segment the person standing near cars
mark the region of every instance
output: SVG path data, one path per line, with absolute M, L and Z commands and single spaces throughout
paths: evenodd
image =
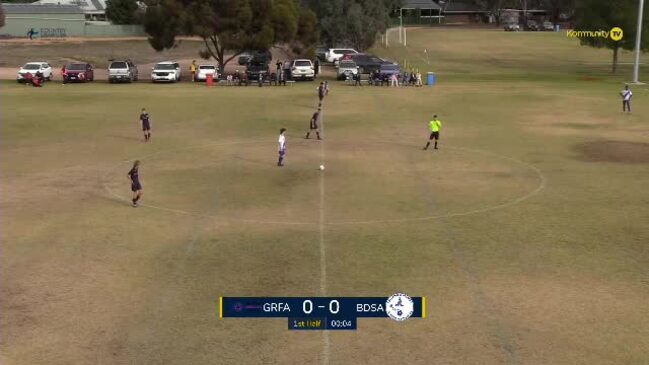
M 323 100 L 326 94 L 326 87 L 324 83 L 325 82 L 321 82 L 318 88 L 317 88 L 319 100 L 319 107 L 323 106 L 322 105 Z
M 315 77 L 319 77 L 318 76 L 320 72 L 320 62 L 318 58 L 316 57 L 314 64 L 314 69 Z
M 193 60 L 191 66 L 190 64 L 190 69 L 192 80 L 192 82 L 195 82 L 196 78 L 196 74 L 197 68 L 196 62 L 197 61 Z

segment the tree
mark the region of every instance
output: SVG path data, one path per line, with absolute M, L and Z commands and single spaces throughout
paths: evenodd
M 579 0 L 575 11 L 576 21 L 575 31 L 592 31 L 603 30 L 608 31 L 614 27 L 620 27 L 623 31 L 623 37 L 620 41 L 615 41 L 609 36 L 608 38 L 598 37 L 580 37 L 580 44 L 600 48 L 605 47 L 613 50 L 612 73 L 616 72 L 618 60 L 618 52 L 620 48 L 630 50 L 634 49 L 636 34 L 638 4 L 637 0 L 618 0 L 614 1 L 606 0 Z M 647 8 L 645 7 L 643 24 L 643 28 L 641 49 L 645 51 L 649 50 L 649 20 Z
M 401 5 L 401 0 L 303 0 L 317 16 L 321 39 L 328 45 L 350 45 L 360 50 L 364 50 L 372 46 L 376 39 L 376 35 L 385 31 L 390 23 L 390 14 Z
M 0 28 L 4 26 L 5 24 L 5 19 L 4 10 L 1 4 L 0 5 Z
M 217 60 L 222 73 L 227 63 L 244 51 L 249 50 L 266 51 L 276 43 L 288 43 L 299 49 L 307 48 L 300 44 L 313 38 L 314 27 L 310 26 L 313 16 L 307 9 L 301 9 L 297 0 L 162 0 L 158 3 L 148 5 L 144 20 L 145 30 L 149 35 L 149 41 L 153 48 L 159 51 L 173 47 L 177 36 L 181 34 L 199 36 L 203 41 L 204 47 L 199 54 L 205 58 L 212 57 Z
M 117 24 L 137 24 L 137 18 L 136 13 L 139 8 L 137 4 L 136 0 L 106 0 L 106 17 L 114 23 Z

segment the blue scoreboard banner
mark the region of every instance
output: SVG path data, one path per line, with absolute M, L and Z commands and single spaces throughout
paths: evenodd
M 388 297 L 220 297 L 219 302 L 219 318 L 288 318 L 288 328 L 292 330 L 351 330 L 356 329 L 357 318 L 390 318 L 397 321 L 402 321 L 411 317 L 418 318 L 426 318 L 426 308 L 425 297 L 410 297 L 405 294 L 398 293 Z

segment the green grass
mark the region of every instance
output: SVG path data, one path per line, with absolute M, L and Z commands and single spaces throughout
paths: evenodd
M 438 74 L 439 84 L 432 88 L 356 88 L 334 82 L 325 103 L 324 143 L 301 139 L 317 101 L 314 82 L 282 88 L 205 87 L 197 84 L 153 85 L 148 83 L 63 85 L 53 82 L 40 89 L 2 82 L 1 152 L 2 270 L 0 281 L 1 364 L 287 364 L 324 363 L 323 334 L 288 332 L 285 320 L 217 320 L 218 296 L 321 296 L 321 247 L 326 252 L 326 294 L 334 296 L 386 296 L 398 291 L 428 298 L 428 318 L 398 322 L 362 318 L 355 333 L 330 333 L 329 364 L 646 364 L 649 359 L 649 255 L 649 197 L 646 187 L 649 169 L 648 87 L 634 87 L 634 114 L 621 114 L 618 94 L 629 67 L 612 76 L 605 68 L 611 52 L 587 48 L 557 34 L 535 34 L 439 28 L 409 31 L 409 48 L 377 48 L 376 52 Z M 141 159 L 145 207 L 131 209 L 125 201 L 130 194 L 126 173 L 132 159 Z M 426 122 L 436 112 L 444 122 L 439 151 L 421 151 L 427 137 Z M 288 166 L 274 167 L 278 128 L 288 127 Z M 153 142 L 142 143 L 137 116 L 143 105 L 152 113 Z M 416 56 L 425 49 L 436 55 L 430 66 Z M 317 170 L 323 157 L 326 171 Z

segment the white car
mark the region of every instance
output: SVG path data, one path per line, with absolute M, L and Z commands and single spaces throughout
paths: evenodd
M 178 62 L 165 61 L 158 63 L 153 67 L 151 75 L 151 82 L 175 82 L 180 81 L 181 75 L 181 70 L 180 66 Z
M 313 81 L 315 78 L 315 72 L 313 63 L 308 59 L 297 59 L 292 61 L 290 67 L 291 77 L 293 80 L 298 79 L 307 79 Z
M 35 76 L 37 72 L 40 72 L 43 76 L 44 79 L 48 81 L 51 80 L 52 74 L 52 67 L 46 62 L 28 62 L 19 69 L 17 76 L 17 82 L 25 82 L 25 75 L 29 73 Z
M 353 49 L 349 48 L 331 48 L 326 52 L 325 57 L 327 61 L 333 63 L 337 63 L 338 61 L 343 55 L 352 53 L 354 54 L 358 54 L 359 52 Z
M 218 77 L 218 73 L 215 65 L 205 64 L 200 64 L 202 65 L 198 65 L 197 70 L 195 77 L 195 81 L 205 81 L 207 80 L 207 76 L 211 74 L 214 77 L 215 81 Z
M 340 80 L 344 80 L 350 77 L 352 78 L 358 74 L 358 67 L 353 60 L 344 60 L 339 62 L 337 73 L 337 78 Z

